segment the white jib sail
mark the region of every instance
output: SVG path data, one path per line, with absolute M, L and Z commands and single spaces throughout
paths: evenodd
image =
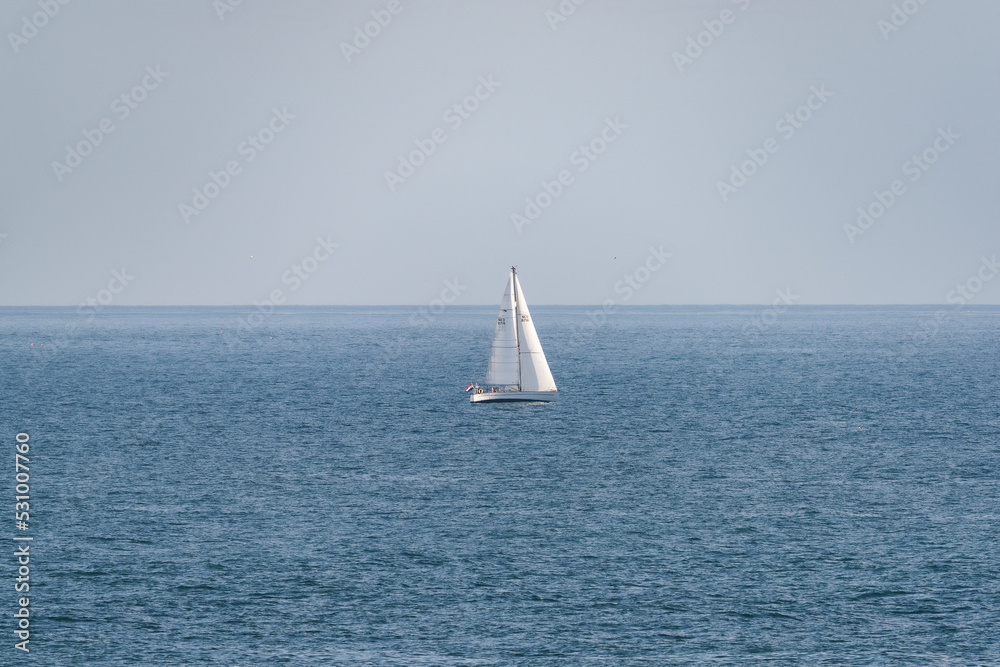
M 519 316 L 517 324 L 517 331 L 520 359 L 520 382 L 522 391 L 556 391 L 557 387 L 548 365 L 534 326 L 517 277 L 514 274 L 513 278 Z
M 486 378 L 486 384 L 496 386 L 519 384 L 518 351 L 517 328 L 514 315 L 514 291 L 513 284 L 514 276 L 511 272 L 500 306 L 492 346 L 490 353 Z

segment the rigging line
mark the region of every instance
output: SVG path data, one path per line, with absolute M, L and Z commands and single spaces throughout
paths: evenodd
M 514 328 L 517 353 L 518 383 L 518 390 L 520 391 L 522 387 L 522 380 L 520 354 L 520 340 L 519 331 L 520 323 L 519 302 L 517 297 L 518 291 L 518 285 L 516 275 L 516 269 L 512 265 L 511 270 L 512 296 L 514 305 L 515 328 Z

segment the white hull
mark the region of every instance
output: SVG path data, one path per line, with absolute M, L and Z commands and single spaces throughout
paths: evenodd
M 511 391 L 493 392 L 485 391 L 482 393 L 473 393 L 470 400 L 471 403 L 486 402 L 552 402 L 557 400 L 558 396 L 558 391 Z

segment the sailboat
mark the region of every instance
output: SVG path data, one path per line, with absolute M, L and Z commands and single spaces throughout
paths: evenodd
M 485 386 L 472 383 L 465 389 L 472 392 L 470 403 L 524 401 L 549 402 L 557 400 L 558 391 L 540 343 L 518 280 L 515 267 L 511 267 L 505 291 L 501 301 L 488 363 Z

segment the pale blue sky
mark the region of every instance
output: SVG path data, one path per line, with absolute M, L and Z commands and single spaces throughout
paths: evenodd
M 982 261 L 1000 253 L 995 188 L 1000 109 L 1000 4 L 974 1 L 860 0 L 588 0 L 558 22 L 559 0 L 423 1 L 392 3 L 246 0 L 219 18 L 223 0 L 70 1 L 11 0 L 0 9 L 3 158 L 0 254 L 0 305 L 75 305 L 113 286 L 115 305 L 246 304 L 279 290 L 290 304 L 426 304 L 457 278 L 460 305 L 497 303 L 510 264 L 517 264 L 530 304 L 594 304 L 616 296 L 614 288 L 660 248 L 671 256 L 630 298 L 629 304 L 771 303 L 777 290 L 790 290 L 799 303 L 945 303 L 958 284 L 979 287 L 968 302 L 1000 304 L 1000 283 Z M 752 155 L 759 162 L 735 191 L 719 187 Z M 877 211 L 892 195 L 892 204 L 865 229 L 851 230 L 860 206 Z M 85 132 L 101 141 L 68 172 L 66 146 L 88 146 Z M 540 198 L 546 209 L 518 231 L 512 217 Z M 368 44 L 346 54 L 343 46 L 375 20 Z M 195 190 L 213 182 L 226 183 L 211 200 L 196 201 Z M 412 175 L 398 163 L 419 146 Z M 933 164 L 906 164 L 926 151 Z M 208 203 L 196 216 L 179 207 Z

